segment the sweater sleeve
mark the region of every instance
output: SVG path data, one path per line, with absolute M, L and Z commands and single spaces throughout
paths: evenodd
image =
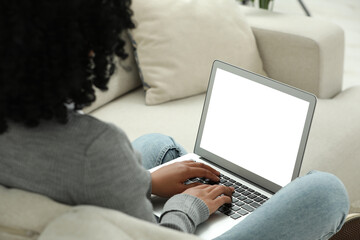
M 160 218 L 160 225 L 171 228 L 181 231 L 190 233 L 194 233 L 197 226 L 201 223 L 208 219 L 209 215 L 209 210 L 206 204 L 202 200 L 191 195 L 185 194 L 178 194 L 169 199 L 166 203 L 164 207 L 163 212 Z
M 107 125 L 103 132 L 93 140 L 86 150 L 86 155 L 83 172 L 82 196 L 81 203 L 99 206 L 117 210 L 138 218 L 153 222 L 156 222 L 153 212 L 152 204 L 147 196 L 150 187 L 151 177 L 150 173 L 142 167 L 127 137 L 123 131 L 112 125 Z
M 125 133 L 120 129 L 112 125 L 108 125 L 106 129 L 98 136 L 94 140 L 88 148 L 86 152 L 86 161 L 84 165 L 83 178 L 83 192 L 81 202 L 85 204 L 95 205 L 108 208 L 115 209 L 135 217 L 149 221 L 156 222 L 153 212 L 152 204 L 149 199 L 151 191 L 151 177 L 150 172 L 144 169 L 138 156 L 133 149 Z M 197 225 L 206 220 L 209 215 L 209 210 L 205 203 L 201 200 L 193 196 L 185 194 L 180 194 L 174 196 L 167 201 L 164 207 L 164 212 L 160 219 L 160 225 L 166 227 L 190 233 L 194 232 Z

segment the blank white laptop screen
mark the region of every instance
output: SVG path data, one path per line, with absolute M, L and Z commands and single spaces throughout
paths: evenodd
M 281 186 L 285 186 L 291 181 L 309 106 L 308 102 L 226 71 L 217 69 L 208 110 L 201 140 L 200 147 L 262 177 L 267 179 Z

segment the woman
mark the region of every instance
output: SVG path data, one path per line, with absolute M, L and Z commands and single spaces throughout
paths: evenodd
M 124 132 L 113 125 L 102 122 L 90 116 L 80 114 L 76 112 L 95 101 L 93 86 L 105 91 L 109 78 L 115 69 L 112 61 L 113 53 L 125 60 L 124 41 L 118 37 L 123 30 L 132 28 L 130 0 L 89 0 L 65 1 L 31 0 L 15 1 L 0 2 L 0 147 L 0 184 L 42 194 L 66 204 L 90 204 L 118 210 L 141 219 L 156 222 L 149 199 L 150 193 L 170 198 L 164 208 L 164 212 L 158 221 L 160 225 L 187 232 L 193 233 L 197 225 L 204 221 L 224 203 L 230 203 L 233 188 L 218 185 L 184 184 L 187 179 L 194 177 L 205 177 L 217 182 L 220 173 L 208 166 L 190 161 L 169 165 L 151 174 L 141 166 L 140 154 L 133 150 L 133 146 L 141 152 L 143 164 L 148 168 L 158 165 L 184 154 L 184 150 L 170 138 L 160 135 L 148 135 L 137 140 L 131 145 Z M 348 210 L 347 194 L 341 182 L 334 176 L 324 173 L 314 173 L 296 180 L 278 193 L 265 204 L 239 224 L 219 238 L 227 239 L 326 239 L 339 229 Z M 289 203 L 291 207 L 284 211 L 279 208 Z

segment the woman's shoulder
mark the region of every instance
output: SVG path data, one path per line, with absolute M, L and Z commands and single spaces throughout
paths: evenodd
M 123 143 L 129 141 L 127 135 L 122 129 L 115 125 L 111 123 L 105 122 L 90 115 L 77 113 L 75 113 L 70 116 L 68 124 L 71 129 L 69 130 L 73 132 L 77 132 L 77 135 L 81 135 L 85 133 L 88 137 L 93 136 L 94 140 L 98 140 L 98 143 L 102 139 L 105 141 L 114 141 Z
M 103 127 L 107 127 L 108 123 L 105 122 L 90 115 L 81 113 L 82 112 L 69 112 L 68 117 L 68 123 L 66 124 L 74 125 L 78 125 L 82 126 L 83 125 L 87 127 L 88 126 Z
M 69 116 L 69 120 L 68 124 L 77 129 L 86 130 L 88 133 L 93 132 L 104 132 L 104 133 L 120 135 L 125 135 L 125 132 L 119 127 L 111 123 L 107 122 L 105 122 L 90 115 L 86 114 L 76 113 L 74 113 Z
M 38 127 L 29 128 L 20 123 L 12 122 L 9 125 L 9 130 L 4 134 L 0 135 L 0 143 L 7 142 L 7 143 L 18 144 L 35 145 L 41 142 L 46 143 L 46 146 L 53 146 L 60 149 L 62 146 L 73 151 L 84 151 L 95 143 L 105 145 L 109 145 L 109 142 L 117 142 L 124 145 L 128 140 L 126 135 L 122 129 L 110 123 L 105 122 L 89 115 L 73 112 L 68 115 L 68 122 L 65 124 L 58 123 L 55 121 L 43 120 Z M 32 141 L 28 141 L 28 139 L 32 139 Z

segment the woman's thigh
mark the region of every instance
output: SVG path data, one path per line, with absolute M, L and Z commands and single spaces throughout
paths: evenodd
M 349 210 L 349 200 L 344 186 L 338 178 L 333 175 L 326 173 L 314 171 L 303 177 L 298 178 L 283 188 L 253 213 L 247 217 L 237 225 L 216 239 L 217 240 L 233 240 L 237 239 L 246 240 L 250 239 L 255 240 L 259 239 L 276 240 L 290 239 L 294 240 L 307 239 L 328 239 L 335 233 L 339 231 Z
M 186 154 L 187 153 L 185 149 L 170 137 L 165 135 L 156 133 L 147 134 L 140 137 L 136 139 L 132 142 L 133 148 L 141 154 L 142 158 L 142 163 L 145 169 L 150 169 L 172 160 Z

